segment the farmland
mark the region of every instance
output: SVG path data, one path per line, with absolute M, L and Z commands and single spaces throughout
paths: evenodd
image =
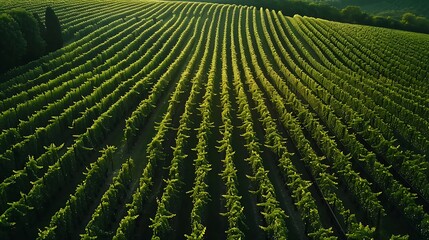
M 0 1 L 2 10 L 20 6 L 31 12 L 41 13 L 51 5 L 60 20 L 66 45 L 61 49 L 0 75 L 0 239 L 302 239 L 429 239 L 429 35 L 374 27 L 347 24 L 300 16 L 287 17 L 278 12 L 254 7 L 192 2 L 81 0 L 77 1 Z

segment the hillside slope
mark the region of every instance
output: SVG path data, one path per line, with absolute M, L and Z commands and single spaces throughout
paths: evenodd
M 42 13 L 48 4 L 54 9 L 62 25 L 66 46 L 38 60 L 10 71 L 0 77 L 0 239 L 184 239 L 345 239 L 429 239 L 429 35 L 372 27 L 339 23 L 299 16 L 287 17 L 278 12 L 250 7 L 217 4 L 161 1 L 25 1 L 21 2 L 0 0 L 2 10 L 20 6 L 32 12 Z

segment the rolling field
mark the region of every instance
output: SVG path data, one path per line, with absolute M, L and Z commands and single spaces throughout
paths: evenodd
M 0 9 L 19 7 L 42 14 L 47 6 L 52 6 L 60 20 L 66 45 L 61 49 L 0 76 L 0 239 L 334 239 L 429 239 L 429 35 L 340 23 L 300 16 L 286 17 L 279 12 L 243 6 L 188 2 L 118 0 L 0 1 Z

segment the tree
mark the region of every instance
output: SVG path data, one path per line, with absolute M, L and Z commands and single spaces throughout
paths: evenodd
M 367 24 L 369 19 L 369 15 L 365 13 L 362 12 L 360 7 L 356 6 L 348 6 L 341 10 L 341 14 L 342 14 L 344 20 L 350 23 L 354 23 Z
M 413 26 L 417 25 L 417 16 L 415 14 L 407 12 L 408 13 L 404 13 L 402 16 L 401 22 L 406 25 L 415 25 Z
M 14 66 L 19 63 L 26 50 L 27 44 L 22 33 L 21 33 L 19 25 L 9 14 L 4 13 L 0 15 L 0 72 L 3 72 Z
M 14 9 L 7 13 L 9 13 L 19 25 L 19 29 L 27 43 L 27 45 L 25 53 L 21 60 L 21 63 L 25 63 L 35 59 L 39 57 L 44 54 L 45 50 L 45 43 L 40 34 L 39 24 L 32 14 L 23 9 Z
M 406 27 L 415 31 L 426 32 L 428 32 L 429 30 L 429 20 L 423 17 L 417 16 L 415 14 L 407 12 L 402 15 L 401 23 Z
M 61 28 L 58 18 L 55 13 L 51 7 L 47 7 L 45 12 L 46 34 L 45 38 L 47 45 L 47 50 L 50 52 L 54 51 L 62 47 L 63 46 L 63 42 Z

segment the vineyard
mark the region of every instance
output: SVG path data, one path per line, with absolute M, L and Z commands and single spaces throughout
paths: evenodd
M 11 70 L 0 77 L 0 239 L 352 239 L 429 239 L 429 67 L 429 35 L 372 27 L 339 23 L 302 16 L 287 17 L 278 12 L 246 6 L 190 2 L 102 0 L 0 1 L 0 9 L 5 10 L 20 7 L 41 15 L 48 5 L 54 9 L 61 23 L 66 46 L 37 60 Z

